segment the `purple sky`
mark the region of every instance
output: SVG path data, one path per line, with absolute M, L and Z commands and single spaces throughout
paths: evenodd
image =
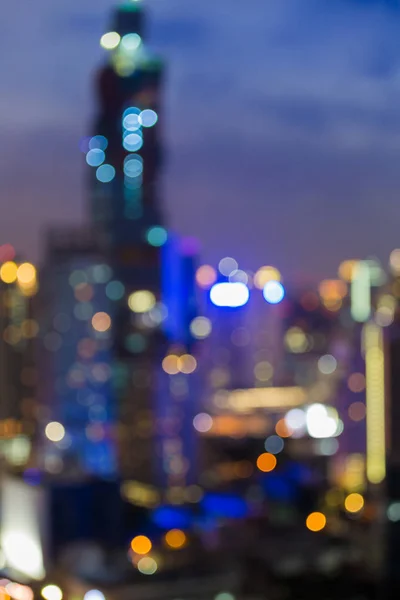
M 289 279 L 299 274 L 317 277 L 334 276 L 339 262 L 344 258 L 377 255 L 385 262 L 391 250 L 400 244 L 400 101 L 400 10 L 391 7 L 391 0 L 204 0 L 149 0 L 152 45 L 166 58 L 167 70 L 163 124 L 167 154 L 163 183 L 166 212 L 174 229 L 202 240 L 204 261 L 216 261 L 227 254 L 238 258 L 241 268 L 254 269 L 263 264 L 276 264 Z M 78 148 L 79 139 L 88 133 L 93 106 L 91 75 L 103 56 L 98 41 L 105 28 L 112 0 L 37 0 L 4 4 L 0 26 L 0 69 L 2 76 L 0 124 L 2 148 L 0 167 L 0 243 L 10 242 L 34 261 L 42 254 L 42 231 L 50 225 L 85 221 L 84 158 Z

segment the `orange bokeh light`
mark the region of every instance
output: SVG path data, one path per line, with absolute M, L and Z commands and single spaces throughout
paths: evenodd
M 257 462 L 257 466 L 260 471 L 264 472 L 268 472 L 273 471 L 277 464 L 277 460 L 276 458 L 273 454 L 267 453 L 263 453 L 258 457 Z
M 133 551 L 137 554 L 143 555 L 149 553 L 152 548 L 152 544 L 150 540 L 147 536 L 141 535 L 134 537 L 131 543 L 131 547 Z
M 165 537 L 165 541 L 168 546 L 173 549 L 178 549 L 183 548 L 186 544 L 187 538 L 184 532 L 178 529 L 172 529 L 166 533 Z
M 204 289 L 209 289 L 215 282 L 217 278 L 217 274 L 215 269 L 209 265 L 203 265 L 197 269 L 196 274 L 196 281 L 199 286 Z
M 358 393 L 364 391 L 365 389 L 366 384 L 365 377 L 362 373 L 354 373 L 349 376 L 348 381 L 348 386 L 351 391 L 355 393 Z
M 349 407 L 348 412 L 350 419 L 351 419 L 356 422 L 360 421 L 364 419 L 366 415 L 366 408 L 363 402 L 353 402 Z
M 276 434 L 283 438 L 287 438 L 291 436 L 293 432 L 287 425 L 284 419 L 280 419 L 277 423 L 275 427 Z
M 326 524 L 326 518 L 324 514 L 319 512 L 313 512 L 307 517 L 306 522 L 306 526 L 310 531 L 315 532 L 321 531 L 321 530 L 325 528 Z

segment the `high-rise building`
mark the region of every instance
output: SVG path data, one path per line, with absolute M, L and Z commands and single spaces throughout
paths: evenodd
M 49 410 L 47 421 L 59 423 L 65 428 L 65 437 L 54 445 L 46 443 L 48 455 L 56 454 L 69 464 L 89 473 L 118 477 L 138 485 L 182 488 L 193 479 L 195 464 L 194 440 L 187 432 L 195 414 L 197 391 L 193 393 L 195 360 L 190 353 L 192 338 L 189 325 L 195 315 L 194 269 L 196 249 L 190 240 L 181 240 L 165 228 L 159 199 L 160 147 L 160 90 L 163 72 L 162 63 L 152 55 L 145 42 L 144 14 L 140 2 L 128 1 L 115 9 L 110 30 L 101 37 L 101 44 L 107 53 L 106 63 L 96 76 L 97 111 L 91 135 L 82 142 L 88 168 L 91 231 L 52 236 L 44 277 L 43 304 L 48 307 L 45 312 L 47 345 L 58 344 L 60 348 L 47 350 L 48 391 L 43 393 Z M 95 318 L 99 314 L 108 316 L 108 327 L 100 332 Z M 171 356 L 180 361 L 182 369 L 163 368 Z M 64 316 L 70 325 L 65 332 L 53 330 L 64 326 Z
M 161 61 L 152 55 L 145 41 L 145 23 L 141 2 L 127 1 L 115 10 L 110 31 L 102 35 L 101 44 L 109 54 L 107 64 L 99 70 L 97 81 L 97 114 L 93 128 L 93 135 L 88 141 L 86 162 L 94 168 L 90 182 L 91 218 L 101 245 L 116 278 L 124 288 L 124 293 L 117 305 L 113 323 L 114 367 L 119 373 L 116 393 L 119 413 L 119 459 L 123 478 L 133 477 L 147 483 L 154 482 L 162 452 L 156 450 L 156 441 L 163 426 L 157 419 L 157 407 L 162 405 L 164 413 L 171 394 L 166 394 L 163 379 L 169 376 L 160 368 L 170 343 L 187 344 L 192 300 L 190 293 L 183 297 L 179 290 L 194 277 L 190 259 L 181 257 L 181 246 L 165 229 L 159 199 L 159 182 L 162 153 L 160 141 L 160 97 L 163 69 Z M 174 279 L 173 292 L 169 293 Z

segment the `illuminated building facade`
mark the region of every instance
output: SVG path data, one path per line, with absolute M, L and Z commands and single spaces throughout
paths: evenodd
M 36 268 L 29 263 L 18 261 L 12 256 L 12 260 L 5 260 L 0 266 L 0 451 L 10 466 L 16 468 L 26 466 L 31 456 L 31 442 L 36 432 L 37 402 L 37 372 L 35 364 L 35 346 L 39 328 L 37 321 L 33 317 L 33 308 L 37 286 Z
M 113 278 L 113 272 L 98 249 L 91 233 L 83 230 L 55 230 L 50 234 L 47 254 L 48 259 L 42 272 L 41 303 L 40 393 L 42 404 L 42 467 L 51 474 L 111 476 L 116 474 L 115 427 L 115 407 L 112 383 L 112 349 L 111 326 L 115 301 L 112 299 L 119 290 L 119 286 Z

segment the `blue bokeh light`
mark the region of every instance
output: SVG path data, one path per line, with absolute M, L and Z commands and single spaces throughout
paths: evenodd
M 104 183 L 108 183 L 110 182 L 114 179 L 115 175 L 115 168 L 111 165 L 107 164 L 103 164 L 97 169 L 96 173 L 96 177 L 100 182 Z
M 142 174 L 143 170 L 143 162 L 142 158 L 138 155 L 130 155 L 125 159 L 124 164 L 124 174 L 129 177 L 137 177 Z
M 137 49 L 140 45 L 142 41 L 140 36 L 136 33 L 131 33 L 123 36 L 121 42 L 121 46 L 127 51 L 132 51 Z
M 176 528 L 187 529 L 191 526 L 193 518 L 190 512 L 182 508 L 178 508 L 166 506 L 162 506 L 155 509 L 152 514 L 152 521 L 161 528 L 166 529 Z
M 86 161 L 88 165 L 94 167 L 98 167 L 103 163 L 105 159 L 105 155 L 104 151 L 98 148 L 96 148 L 89 151 L 86 156 Z
M 130 133 L 124 137 L 123 142 L 123 146 L 127 151 L 131 152 L 135 152 L 140 149 L 143 145 L 143 138 L 137 133 Z
M 201 503 L 206 513 L 216 517 L 229 518 L 243 518 L 248 514 L 249 510 L 247 503 L 244 499 L 237 495 L 213 494 L 207 494 L 203 499 Z
M 98 149 L 103 150 L 103 151 L 107 149 L 108 145 L 108 141 L 106 137 L 101 135 L 97 135 L 93 137 L 92 137 L 89 142 L 89 149 L 91 150 Z
M 106 289 L 106 296 L 111 300 L 112 300 L 116 301 L 121 299 L 124 295 L 125 291 L 125 287 L 123 283 L 119 281 L 111 281 L 107 284 Z
M 243 306 L 248 302 L 250 294 L 249 295 L 249 290 L 245 284 L 241 282 L 221 282 L 223 283 L 218 283 L 213 286 L 210 291 L 210 297 L 211 301 L 215 306 L 235 308 Z
M 139 121 L 143 127 L 150 127 L 154 126 L 157 122 L 158 121 L 158 117 L 157 113 L 153 110 L 149 109 L 145 109 L 140 113 L 139 117 Z
M 155 247 L 161 247 L 166 243 L 168 238 L 168 234 L 165 228 L 157 226 L 154 226 L 148 230 L 146 234 L 146 238 L 149 244 Z
M 141 125 L 139 121 L 139 115 L 136 113 L 130 113 L 123 117 L 123 126 L 127 131 L 132 132 L 136 131 L 140 129 Z
M 271 281 L 267 282 L 263 289 L 263 294 L 264 298 L 268 303 L 272 304 L 276 304 L 280 303 L 283 299 L 285 295 L 285 291 L 283 286 L 279 281 Z

